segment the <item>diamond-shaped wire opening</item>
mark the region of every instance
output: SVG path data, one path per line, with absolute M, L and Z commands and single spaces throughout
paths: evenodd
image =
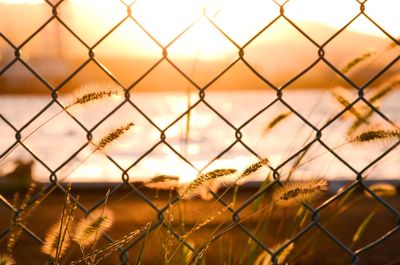
M 2 92 L 7 93 L 15 93 L 20 94 L 29 92 L 33 94 L 47 94 L 51 91 L 46 84 L 41 81 L 42 80 L 37 79 L 35 75 L 20 62 L 16 62 L 3 73 L 1 77 L 2 83 Z M 7 109 L 1 105 L 2 113 L 7 113 Z M 46 103 L 51 100 L 47 97 Z M 26 106 L 23 108 L 32 107 L 30 106 Z M 8 109 L 8 113 L 12 110 Z M 22 113 L 23 115 L 27 115 L 26 113 Z M 34 110 L 31 112 L 35 112 Z
M 81 146 L 87 142 L 85 131 L 73 119 L 64 112 L 62 112 L 54 118 L 50 120 L 48 119 L 55 115 L 59 108 L 49 108 L 41 119 L 36 119 L 34 123 L 30 125 L 33 128 L 37 128 L 42 124 L 44 124 L 40 129 L 33 133 L 29 138 L 25 139 L 24 144 L 26 146 L 37 156 L 49 166 L 53 170 L 60 165 L 74 153 Z M 57 152 L 51 151 L 53 150 L 57 150 Z M 23 139 L 25 135 L 23 134 Z
M 16 45 L 20 45 L 48 20 L 51 18 L 51 7 L 44 1 L 35 1 L 38 3 L 30 4 L 23 4 L 19 3 L 13 4 L 1 3 L 2 14 L 2 32 L 10 41 Z
M 276 166 L 305 146 L 315 138 L 315 131 L 307 125 L 287 108 L 278 102 L 274 104 L 264 111 L 242 129 L 243 137 L 243 141 L 260 156 L 269 158 L 272 166 Z M 298 98 L 297 94 L 292 96 Z M 285 99 L 288 94 L 285 93 Z
M 206 101 L 231 123 L 236 126 L 240 126 L 270 103 L 276 98 L 276 93 L 250 70 L 243 62 L 239 61 L 234 65 L 218 79 L 206 88 Z M 230 93 L 226 93 L 226 89 L 230 89 Z
M 339 29 L 344 26 L 360 12 L 360 5 L 355 1 L 345 1 L 341 2 L 330 0 L 322 2 L 317 0 L 309 0 L 305 1 L 288 1 L 284 6 L 285 16 L 293 22 L 309 36 L 319 44 L 323 44 Z M 304 5 L 308 5 L 312 8 L 304 8 Z M 339 10 L 337 12 L 333 10 Z
M 127 126 L 130 123 L 135 124 L 127 130 L 118 138 L 110 142 L 105 149 L 105 153 L 111 157 L 120 166 L 125 169 L 129 167 L 133 163 L 151 148 L 160 140 L 160 132 L 134 108 L 130 104 L 125 104 L 109 117 L 98 127 L 93 131 L 93 142 L 97 144 L 107 135 L 119 128 Z M 142 137 L 146 134 L 146 138 Z
M 281 86 L 289 80 L 298 74 L 317 59 L 317 54 L 318 48 L 288 22 L 281 18 L 264 31 L 244 49 L 244 58 L 257 72 L 277 86 Z M 286 62 L 291 62 L 289 66 Z
M 336 120 L 326 128 L 323 131 L 321 140 L 337 154 L 354 168 L 359 171 L 363 170 L 365 168 L 370 166 L 370 163 L 375 163 L 375 159 L 387 152 L 397 142 L 398 138 L 389 138 L 385 140 L 380 140 L 362 141 L 363 137 L 368 132 L 385 129 L 389 130 L 395 128 L 381 117 L 375 114 L 376 115 L 368 119 L 369 125 L 365 125 L 363 124 L 355 130 L 351 129 L 358 120 L 352 121 L 347 126 L 339 125 L 340 121 Z M 361 110 L 364 106 L 369 111 L 371 109 L 363 103 L 357 104 L 354 107 Z M 392 171 L 391 176 L 396 175 Z M 352 133 L 348 135 L 350 129 Z M 391 152 L 396 152 L 396 150 L 391 150 Z M 381 158 L 384 162 L 385 157 Z M 332 134 L 338 135 L 332 137 Z
M 58 6 L 59 12 L 58 17 L 79 37 L 89 46 L 93 45 L 127 16 L 127 13 L 125 5 L 119 1 L 101 1 L 94 5 L 92 3 L 84 1 L 64 1 Z
M 126 88 L 135 82 L 153 66 L 158 61 L 162 58 L 162 50 L 141 28 L 130 19 L 118 26 L 115 30 L 96 46 L 95 51 L 95 58 L 99 60 L 107 69 L 111 71 L 113 75 L 119 79 Z
M 288 257 L 287 262 L 295 262 L 314 263 L 335 264 L 342 263 L 347 264 L 351 264 L 351 255 L 342 248 L 333 240 L 317 228 L 313 227 L 302 236 L 294 241 L 294 247 L 292 251 L 290 256 Z
M 232 43 L 208 21 L 204 17 L 193 26 L 168 47 L 168 58 L 176 65 L 192 80 L 199 86 L 204 86 L 208 83 L 233 62 L 238 56 L 238 48 Z
M 171 175 L 179 177 L 179 182 L 187 183 L 193 180 L 197 174 L 197 171 L 189 164 L 185 161 L 175 152 L 168 146 L 165 144 L 160 144 L 158 146 L 139 161 L 136 160 L 135 163 L 130 166 L 132 167 L 129 171 L 130 180 L 133 182 L 138 181 L 148 181 L 148 177 L 154 177 L 160 175 Z
M 235 141 L 235 130 L 230 126 L 203 103 L 199 103 L 191 112 L 190 131 L 186 138 L 186 119 L 182 118 L 166 131 L 167 141 L 174 149 L 190 161 L 198 165 L 211 160 Z M 180 131 L 183 133 L 175 133 Z
M 321 127 L 341 112 L 341 111 L 355 100 L 358 93 L 356 89 L 348 86 L 345 81 L 322 62 L 318 62 L 317 64 L 313 65 L 311 69 L 301 75 L 290 81 L 284 89 L 282 99 L 291 108 L 315 127 Z M 347 87 L 345 89 L 341 87 Z
M 373 24 L 364 17 L 359 17 L 348 27 L 333 39 L 324 47 L 325 53 L 325 58 L 339 70 L 359 86 L 364 85 L 373 76 L 377 74 L 388 64 L 397 57 L 398 52 L 397 48 L 388 49 L 393 42 Z M 369 34 L 359 32 L 359 27 L 369 32 L 374 32 Z M 347 45 L 352 42 L 351 46 Z
M 132 6 L 132 17 L 155 38 L 158 42 L 164 46 L 168 45 L 168 44 L 201 16 L 203 7 L 201 2 L 174 0 L 168 2 L 160 0 L 141 0 L 135 2 Z
M 234 41 L 240 46 L 244 45 L 270 22 L 279 15 L 279 7 L 271 1 L 266 1 L 252 0 L 250 1 L 246 1 L 245 5 L 239 1 L 233 1 L 217 3 L 214 8 L 208 8 L 211 10 L 206 14 L 214 23 Z
M 82 65 L 87 55 L 87 48 L 80 42 L 62 25 L 57 21 L 53 20 L 21 48 L 21 58 L 26 63 L 38 74 L 48 82 L 55 87 L 59 85 L 75 71 L 79 67 Z
M 320 223 L 327 229 L 341 242 L 347 245 L 353 251 L 362 248 L 379 239 L 389 231 L 396 227 L 397 219 L 397 215 L 388 209 L 368 193 L 360 186 L 356 186 L 356 188 L 349 190 L 347 194 L 343 196 L 338 200 L 331 203 L 319 212 L 320 216 Z M 394 197 L 392 199 L 398 199 Z M 352 220 L 350 223 L 348 220 Z
M 177 71 L 167 62 L 163 61 L 155 68 L 143 79 L 132 88 L 134 92 L 150 92 L 151 94 L 145 93 L 147 94 L 134 93 L 131 101 L 141 109 L 143 113 L 149 116 L 154 123 L 162 129 L 166 128 L 169 125 L 188 110 L 188 105 L 191 106 L 198 101 L 197 91 L 196 87 Z M 164 92 L 168 89 L 168 93 Z

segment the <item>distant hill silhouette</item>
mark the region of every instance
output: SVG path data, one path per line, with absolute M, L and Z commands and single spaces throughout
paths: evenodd
M 271 29 L 275 34 L 269 34 L 269 30 L 244 49 L 244 58 L 258 73 L 278 87 L 284 84 L 318 59 L 318 47 L 295 30 L 292 26 L 283 25 L 284 32 L 279 28 Z M 378 51 L 383 50 L 390 44 L 390 40 L 369 35 L 345 30 L 324 46 L 325 58 L 339 69 L 349 61 L 362 53 L 373 50 Z M 126 86 L 132 84 L 157 62 L 159 58 L 107 57 L 94 57 L 102 64 Z M 162 90 L 185 91 L 190 83 L 165 60 L 157 66 L 152 72 L 134 87 L 132 91 L 158 91 Z M 17 63 L 0 76 L 0 93 L 50 93 L 48 89 L 40 82 L 21 64 Z M 43 76 L 52 85 L 57 86 L 84 62 L 86 58 L 30 58 L 29 64 Z M 240 61 L 229 69 L 225 74 L 207 89 L 212 90 L 263 89 L 267 87 L 244 63 Z M 202 87 L 206 85 L 230 64 L 236 57 L 223 60 L 198 60 L 194 68 L 195 60 L 170 59 L 189 77 L 194 79 L 197 84 Z M 290 86 L 294 88 L 320 88 L 327 87 L 335 77 L 335 73 L 321 62 Z M 351 78 L 360 83 L 364 82 L 397 56 L 400 48 L 396 47 L 390 51 L 380 55 L 376 60 L 370 60 L 359 67 L 362 71 L 354 71 Z M 75 76 L 60 91 L 67 92 L 87 82 L 94 81 L 112 81 L 95 63 L 90 62 L 82 71 Z M 308 22 L 299 24 L 301 29 L 305 32 L 320 45 L 330 38 L 337 30 L 321 24 Z M 389 74 L 397 70 L 392 68 Z M 1 66 L 6 64 L 0 61 Z

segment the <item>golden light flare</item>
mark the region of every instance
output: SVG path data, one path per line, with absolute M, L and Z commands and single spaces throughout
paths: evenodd
M 123 23 L 112 44 L 108 48 L 110 55 L 122 50 L 128 54 L 143 57 L 155 57 L 159 58 L 162 53 L 162 47 L 166 47 L 169 54 L 175 58 L 197 58 L 207 60 L 216 60 L 231 57 L 234 50 L 237 54 L 237 48 L 221 33 L 211 23 L 216 24 L 235 42 L 240 46 L 245 44 L 264 27 L 275 18 L 279 16 L 279 7 L 274 1 L 256 0 L 137 0 L 131 6 L 132 17 L 154 38 L 155 42 L 134 23 Z M 92 40 L 96 40 L 127 16 L 127 7 L 119 1 L 110 0 L 85 1 L 81 0 L 68 0 L 59 5 L 60 15 L 68 18 L 68 24 L 74 29 L 78 29 Z M 339 0 L 333 1 L 297 0 L 288 2 L 285 6 L 285 16 L 301 26 L 301 22 L 308 21 L 315 22 L 337 29 L 342 27 L 360 12 L 360 5 L 357 1 Z M 383 0 L 365 2 L 365 13 L 380 25 L 390 34 L 397 38 L 400 33 L 400 17 L 397 13 L 400 8 L 400 1 L 394 0 Z M 349 26 L 350 30 L 383 37 L 383 33 L 362 15 Z M 9 4 L 38 4 L 49 5 L 39 0 L 0 0 L 0 5 Z M 285 29 L 277 29 L 269 31 L 270 39 L 278 39 L 285 35 Z M 193 26 L 180 36 L 191 24 Z M 162 46 L 155 50 L 154 46 Z

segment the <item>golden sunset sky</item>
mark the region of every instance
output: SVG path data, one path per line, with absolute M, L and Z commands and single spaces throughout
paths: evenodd
M 158 40 L 161 45 L 166 45 L 172 40 L 185 28 L 204 12 L 228 35 L 239 45 L 243 45 L 269 22 L 279 15 L 279 6 L 272 1 L 258 0 L 142 0 L 136 2 L 132 7 L 132 14 L 143 27 Z M 59 16 L 90 45 L 94 44 L 100 37 L 125 17 L 127 13 L 124 5 L 118 1 L 112 0 L 67 0 L 59 6 Z M 360 12 L 360 4 L 355 0 L 291 0 L 285 6 L 285 15 L 296 23 L 315 22 L 338 30 Z M 24 39 L 24 28 L 35 25 L 39 26 L 40 22 L 51 16 L 51 7 L 39 0 L 0 0 L 0 25 L 1 31 L 15 39 L 17 43 Z M 198 52 L 203 59 L 216 59 L 226 56 L 227 45 L 232 45 L 203 18 L 187 33 L 177 42 L 169 48 L 172 53 L 176 53 L 179 58 L 192 57 Z M 127 21 L 113 34 L 112 43 L 107 48 L 107 52 L 112 55 L 124 50 L 125 53 L 147 57 L 159 56 L 160 52 L 157 46 L 131 21 Z M 400 36 L 400 17 L 397 12 L 400 8 L 400 0 L 370 0 L 365 3 L 366 13 L 387 31 L 395 37 Z M 361 16 L 350 26 L 348 30 L 384 37 L 381 31 L 365 18 Z M 285 29 L 277 27 L 272 27 L 268 34 L 270 40 L 277 40 L 284 37 L 287 33 Z M 25 7 L 26 11 L 20 9 L 21 5 Z

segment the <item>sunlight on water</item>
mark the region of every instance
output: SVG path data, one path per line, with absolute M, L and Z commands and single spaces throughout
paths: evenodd
M 287 177 L 295 160 L 285 161 L 315 138 L 315 131 L 298 117 L 292 114 L 279 126 L 264 134 L 266 124 L 278 114 L 289 110 L 278 102 L 253 119 L 255 114 L 274 99 L 274 93 L 265 91 L 250 91 L 248 92 L 233 92 L 228 95 L 223 92 L 207 92 L 207 102 L 234 126 L 240 129 L 240 135 L 236 135 L 236 131 L 204 104 L 200 103 L 192 110 L 189 137 L 189 141 L 185 143 L 186 116 L 176 119 L 186 111 L 186 95 L 182 93 L 170 93 L 167 97 L 160 93 L 136 93 L 133 100 L 159 129 L 154 128 L 148 120 L 129 104 L 125 104 L 100 125 L 95 125 L 121 103 L 122 98 L 112 103 L 101 103 L 70 111 L 89 131 L 95 126 L 93 137 L 95 142 L 111 130 L 127 122 L 135 122 L 135 127 L 104 151 L 118 166 L 114 164 L 101 152 L 93 152 L 93 145 L 83 147 L 87 142 L 86 131 L 65 113 L 59 114 L 27 139 L 24 144 L 53 170 L 57 170 L 58 179 L 67 181 L 88 182 L 96 181 L 105 182 L 120 182 L 123 170 L 127 168 L 130 181 L 144 180 L 158 174 L 180 175 L 182 182 L 187 182 L 196 177 L 197 172 L 190 164 L 199 170 L 207 171 L 219 168 L 234 168 L 240 171 L 257 159 L 248 149 L 252 149 L 262 157 L 267 157 L 273 167 L 280 167 L 279 171 L 282 177 Z M 321 139 L 356 170 L 362 170 L 383 152 L 390 147 L 391 143 L 354 146 L 350 144 L 343 145 L 347 140 L 345 134 L 350 121 L 343 119 L 338 119 L 322 131 L 323 135 Z M 315 126 L 320 128 L 327 120 L 341 111 L 329 92 L 317 90 L 296 90 L 284 92 L 284 100 Z M 309 177 L 324 176 L 331 179 L 355 178 L 355 173 L 332 154 L 328 153 L 325 147 L 316 142 L 305 157 L 306 163 L 299 165 L 296 177 Z M 1 114 L 19 129 L 42 108 L 47 104 L 48 98 L 41 96 L 28 97 L 0 96 Z M 399 151 L 395 150 L 375 166 L 370 167 L 364 174 L 372 178 L 397 178 L 400 162 Z M 20 146 L 2 163 L 0 175 L 12 170 L 13 161 L 18 159 L 31 160 L 32 156 Z M 400 99 L 397 91 L 381 103 L 381 110 L 393 120 L 398 120 L 397 103 Z M 3 121 L 0 125 L 0 149 L 5 150 L 14 142 L 15 133 Z M 23 138 L 61 109 L 54 105 L 32 124 L 22 131 Z M 39 163 L 35 163 L 34 176 L 36 180 L 46 181 L 51 172 Z M 62 164 L 81 148 L 84 148 L 65 165 Z M 161 141 L 160 134 L 166 127 L 165 142 Z M 384 120 L 376 115 L 375 122 L 385 125 Z M 263 179 L 267 173 L 255 177 L 256 181 Z M 217 160 L 208 165 L 215 157 Z

